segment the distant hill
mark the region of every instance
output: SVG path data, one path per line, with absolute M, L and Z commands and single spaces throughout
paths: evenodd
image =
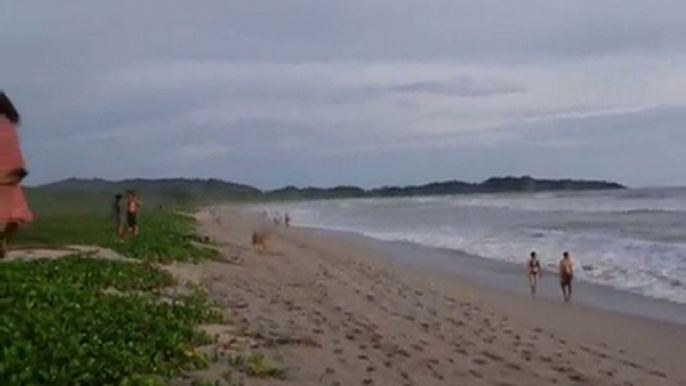
M 389 186 L 368 190 L 353 186 L 340 186 L 332 188 L 320 188 L 312 187 L 300 188 L 292 186 L 270 191 L 264 191 L 248 185 L 233 183 L 215 179 L 132 179 L 117 181 L 110 181 L 99 179 L 78 179 L 74 178 L 44 185 L 30 189 L 33 195 L 44 195 L 48 193 L 52 196 L 59 195 L 77 200 L 80 194 L 109 199 L 113 194 L 130 189 L 136 190 L 145 202 L 154 203 L 192 204 L 221 201 L 267 200 L 296 200 L 375 197 L 396 197 L 488 193 L 596 190 L 625 189 L 622 185 L 613 182 L 561 179 L 563 180 L 539 179 L 525 177 L 494 177 L 480 183 L 470 183 L 457 180 L 399 187 Z
M 43 185 L 32 189 L 34 195 L 49 193 L 53 196 L 77 196 L 85 194 L 90 198 L 100 198 L 109 200 L 116 193 L 123 193 L 127 190 L 136 190 L 144 203 L 157 204 L 192 204 L 228 200 L 240 200 L 253 199 L 262 195 L 260 190 L 247 185 L 233 183 L 215 179 L 187 179 L 183 178 L 163 179 L 131 179 L 116 181 L 111 181 L 100 179 L 80 179 L 73 178 Z

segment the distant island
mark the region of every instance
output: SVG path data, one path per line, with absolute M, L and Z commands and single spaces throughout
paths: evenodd
M 309 187 L 301 188 L 290 186 L 280 189 L 264 191 L 248 185 L 234 183 L 216 179 L 189 179 L 185 178 L 165 179 L 130 179 L 118 181 L 111 181 L 100 179 L 82 179 L 72 178 L 28 189 L 34 193 L 102 195 L 109 198 L 113 193 L 131 189 L 138 191 L 147 202 L 172 203 L 198 203 L 224 201 L 306 200 L 356 198 L 402 197 L 448 195 L 485 193 L 512 193 L 566 191 L 605 190 L 627 189 L 622 185 L 614 182 L 587 180 L 557 179 L 538 179 L 527 176 L 521 177 L 494 177 L 480 183 L 471 183 L 456 180 L 430 183 L 422 185 L 399 186 L 387 186 L 371 189 L 365 189 L 354 186 L 341 186 L 330 188 Z

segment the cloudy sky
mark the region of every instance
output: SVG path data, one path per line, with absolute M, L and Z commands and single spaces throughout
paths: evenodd
M 284 185 L 405 184 L 457 178 L 476 182 L 493 175 L 526 174 L 542 177 L 604 178 L 636 186 L 686 184 L 686 4 L 681 0 L 420 0 L 307 0 L 301 1 L 235 0 L 172 1 L 167 0 L 69 1 L 3 0 L 0 4 L 0 86 L 10 94 L 23 115 L 22 140 L 34 184 L 70 177 L 217 177 L 268 188 Z

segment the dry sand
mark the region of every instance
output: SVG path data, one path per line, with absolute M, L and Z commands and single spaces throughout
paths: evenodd
M 271 235 L 268 254 L 258 254 L 250 249 L 250 234 L 261 225 L 256 218 L 227 209 L 218 214 L 198 213 L 205 233 L 218 243 L 226 261 L 187 267 L 194 278 L 204 283 L 218 302 L 228 310 L 241 333 L 250 336 L 271 355 L 281 360 L 288 367 L 286 380 L 248 379 L 247 385 L 385 385 L 389 386 L 474 385 L 571 385 L 636 386 L 686 385 L 686 331 L 684 327 L 599 311 L 573 304 L 566 305 L 550 301 L 533 301 L 527 297 L 493 290 L 467 282 L 463 278 L 399 264 L 345 240 L 307 230 L 279 228 Z

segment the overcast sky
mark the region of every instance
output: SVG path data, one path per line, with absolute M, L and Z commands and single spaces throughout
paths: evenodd
M 681 0 L 470 0 L 311 0 L 299 1 L 233 0 L 171 1 L 167 0 L 69 1 L 1 0 L 0 5 L 0 83 L 23 114 L 22 141 L 33 184 L 75 176 L 117 179 L 131 177 L 215 177 L 271 188 L 283 185 L 406 184 L 454 178 L 478 182 L 492 175 L 529 174 L 540 177 L 603 178 L 633 185 L 686 185 L 686 4 Z

